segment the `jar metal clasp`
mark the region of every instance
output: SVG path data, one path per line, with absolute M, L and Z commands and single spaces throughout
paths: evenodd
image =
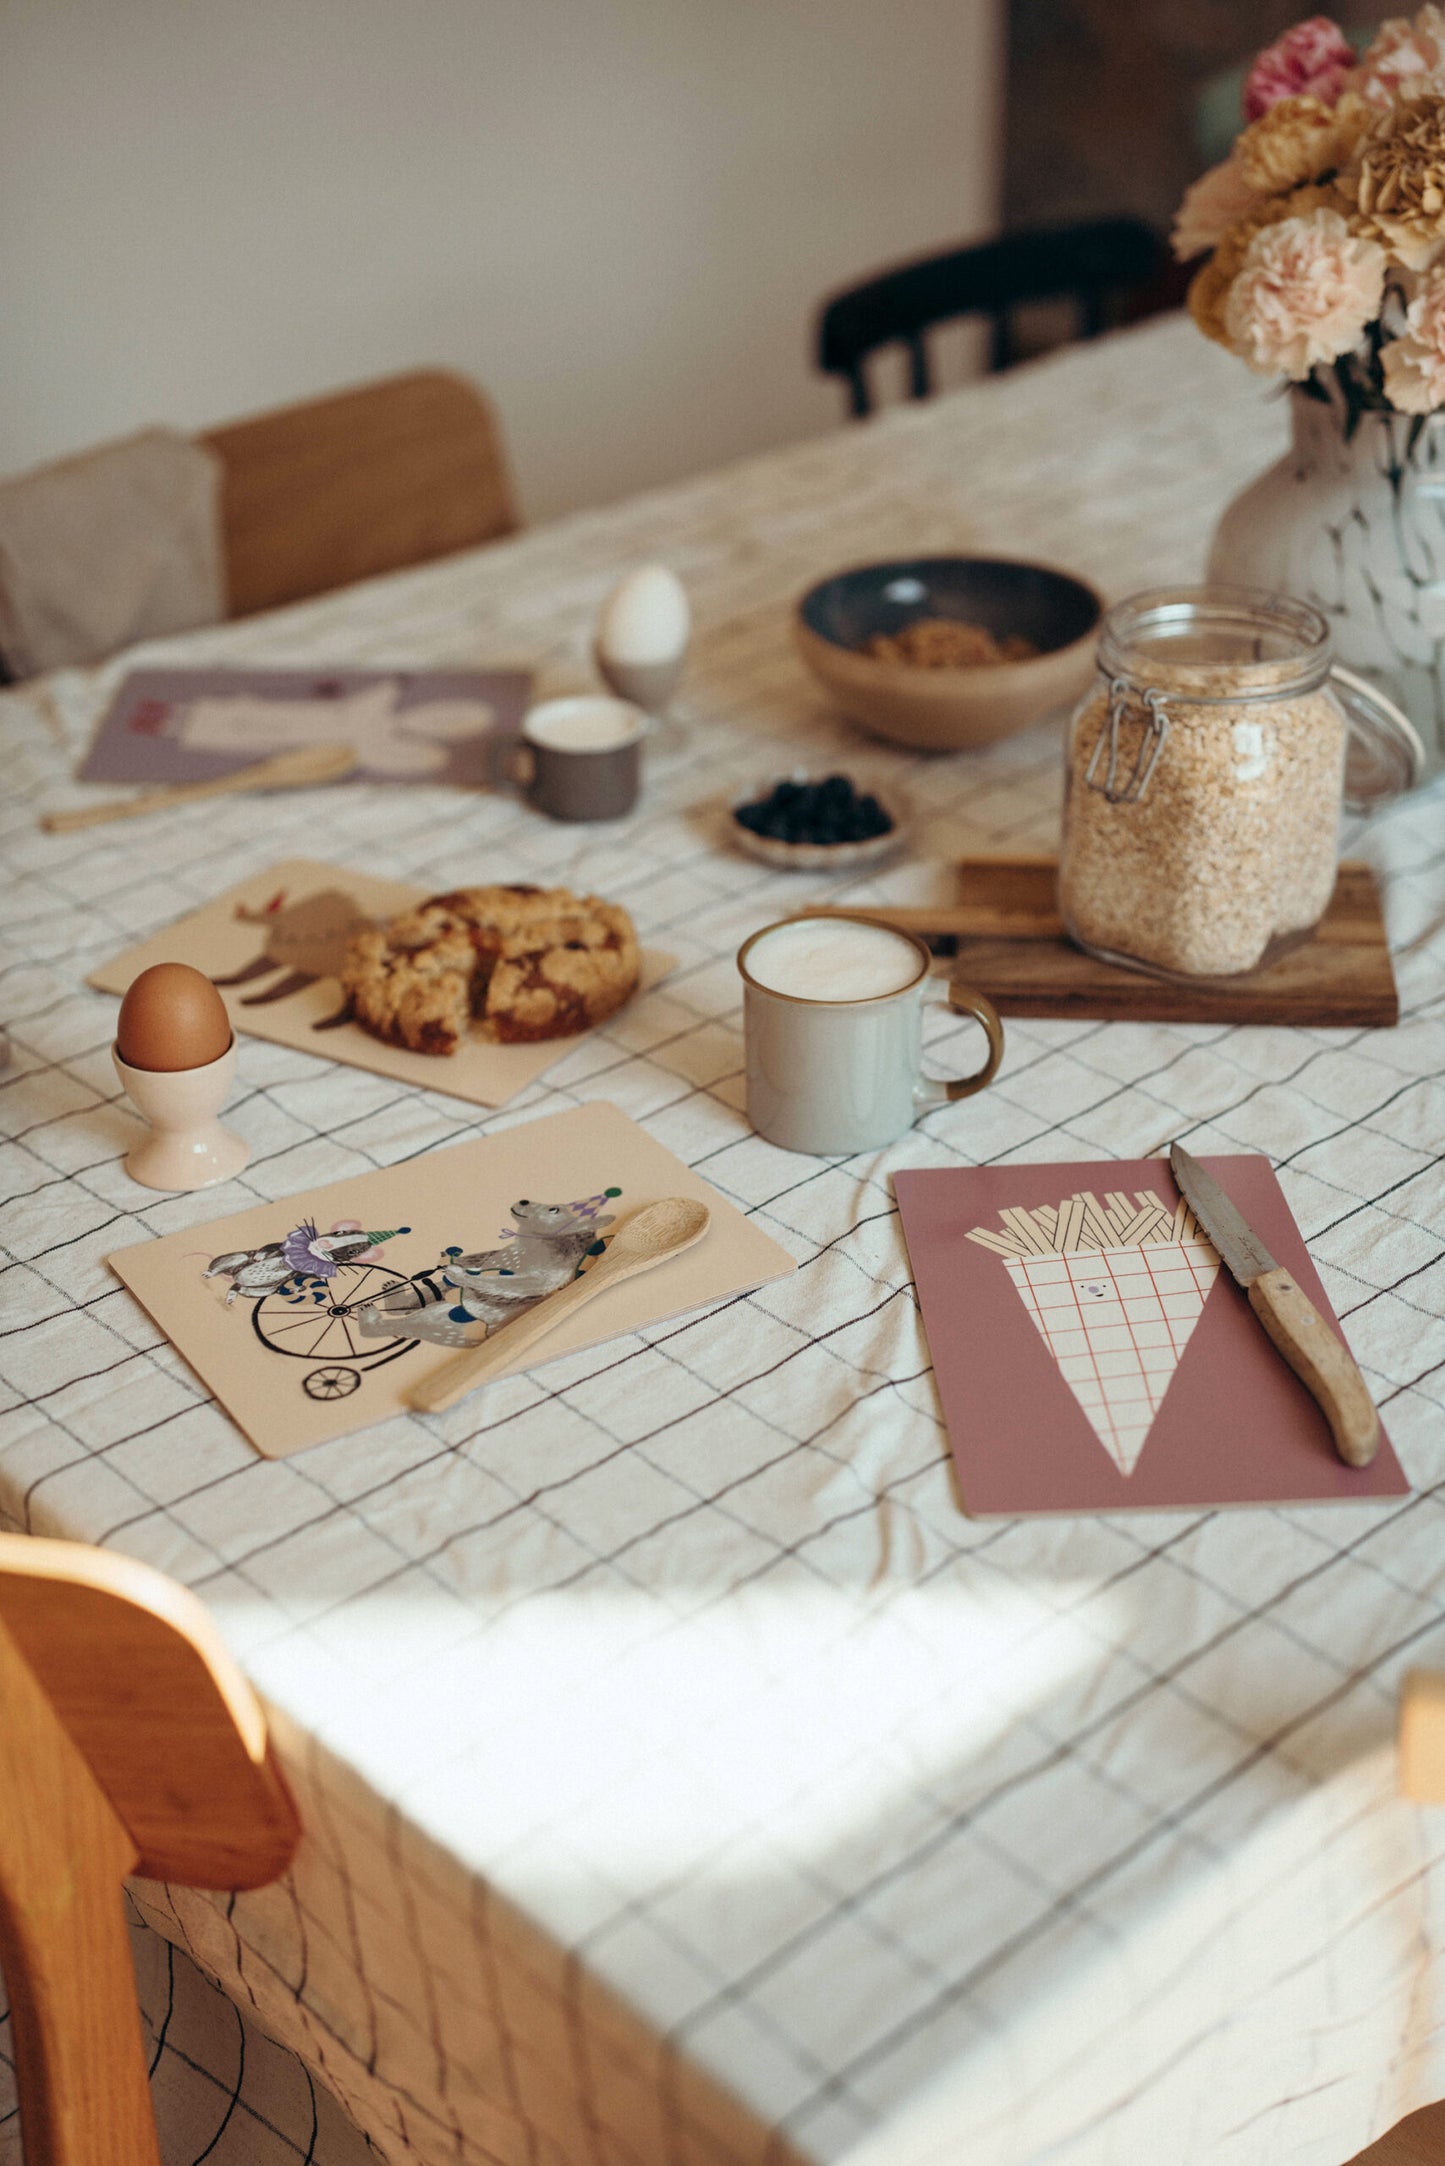
M 1148 789 L 1170 729 L 1162 692 L 1135 684 L 1123 675 L 1110 682 L 1107 732 L 1101 729 L 1084 772 L 1084 783 L 1104 795 L 1109 804 L 1138 803 Z M 1120 781 L 1120 728 L 1132 700 L 1141 700 L 1148 714 L 1133 763 L 1126 777 Z M 1101 781 L 1098 771 L 1107 744 L 1107 765 Z

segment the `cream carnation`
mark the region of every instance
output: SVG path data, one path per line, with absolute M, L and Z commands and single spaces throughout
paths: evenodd
M 1282 99 L 1307 93 L 1329 106 L 1336 101 L 1356 58 L 1340 27 L 1329 17 L 1317 16 L 1294 25 L 1256 57 L 1243 88 L 1243 109 L 1246 122 L 1256 121 Z
M 1380 308 L 1386 269 L 1385 251 L 1375 242 L 1353 236 L 1344 218 L 1334 211 L 1318 209 L 1307 215 L 1282 219 L 1253 235 L 1224 304 L 1223 320 L 1230 347 L 1256 372 L 1303 380 L 1312 368 L 1353 349 Z
M 1173 252 L 1178 262 L 1186 262 L 1216 245 L 1226 231 L 1253 212 L 1261 201 L 1261 193 L 1246 183 L 1234 153 L 1204 173 L 1186 191 L 1176 215 L 1172 236 Z
M 1339 210 L 1339 201 L 1332 188 L 1306 186 L 1285 196 L 1264 199 L 1249 215 L 1226 230 L 1214 250 L 1195 275 L 1188 290 L 1187 305 L 1199 329 L 1209 338 L 1232 350 L 1233 343 L 1225 327 L 1224 313 L 1230 290 L 1255 236 L 1263 229 L 1289 218 L 1302 218 L 1319 209 Z
M 1378 108 L 1421 92 L 1445 90 L 1445 10 L 1431 1 L 1412 18 L 1393 18 L 1382 23 L 1349 80 L 1349 87 Z
M 1386 394 L 1395 408 L 1409 414 L 1428 414 L 1445 405 L 1445 272 L 1438 270 L 1424 275 L 1406 312 L 1403 332 L 1383 348 L 1381 359 Z

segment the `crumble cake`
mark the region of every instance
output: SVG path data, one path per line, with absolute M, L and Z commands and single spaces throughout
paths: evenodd
M 522 884 L 466 888 L 434 897 L 382 925 L 352 937 L 341 980 L 359 1026 L 386 1042 L 430 1055 L 453 1055 L 477 1022 L 483 1035 L 507 1044 L 574 1035 L 605 1019 L 625 1002 L 637 985 L 641 960 L 633 924 L 624 908 L 598 898 Z

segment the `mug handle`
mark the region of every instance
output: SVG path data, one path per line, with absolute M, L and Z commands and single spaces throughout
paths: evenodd
M 965 1077 L 945 1079 L 921 1075 L 914 1088 L 915 1103 L 921 1107 L 952 1103 L 972 1095 L 986 1087 L 997 1073 L 1004 1051 L 1003 1027 L 995 1007 L 986 996 L 954 980 L 950 982 L 946 993 L 933 996 L 930 1004 L 946 1006 L 957 1013 L 972 1015 L 982 1026 L 987 1036 L 989 1049 L 985 1063 L 978 1071 Z
M 535 756 L 530 745 L 519 736 L 507 733 L 488 737 L 485 742 L 488 785 L 493 788 L 512 787 L 525 791 L 530 788 L 535 778 Z

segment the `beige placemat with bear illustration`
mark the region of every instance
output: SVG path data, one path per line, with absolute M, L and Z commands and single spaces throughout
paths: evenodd
M 577 1035 L 529 1044 L 495 1044 L 475 1033 L 453 1056 L 428 1056 L 385 1044 L 348 1019 L 337 974 L 351 933 L 418 904 L 429 890 L 316 861 L 293 858 L 256 874 L 90 973 L 88 984 L 122 996 L 142 970 L 160 961 L 181 961 L 198 968 L 218 984 L 234 1029 L 492 1108 L 503 1105 L 577 1043 Z M 640 992 L 658 983 L 674 967 L 674 957 L 647 949 L 643 952 Z
M 412 1384 L 463 1346 L 480 1342 L 588 1268 L 626 1216 L 662 1197 L 694 1197 L 710 1207 L 710 1226 L 697 1246 L 607 1290 L 520 1357 L 529 1368 L 792 1273 L 794 1258 L 615 1106 L 597 1102 L 213 1221 L 115 1252 L 106 1259 L 264 1456 L 281 1457 L 405 1412 Z

